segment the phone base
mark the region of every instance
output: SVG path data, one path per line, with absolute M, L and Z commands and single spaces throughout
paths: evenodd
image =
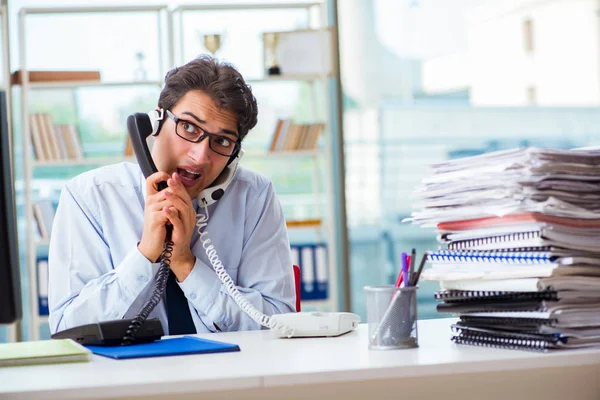
M 130 318 L 121 320 L 115 320 L 89 324 L 71 328 L 61 331 L 51 335 L 51 339 L 62 339 L 69 338 L 83 345 L 106 346 L 117 346 L 122 344 L 122 340 L 131 322 Z M 164 334 L 162 326 L 159 320 L 155 318 L 145 321 L 138 331 L 135 340 L 130 344 L 138 344 L 151 342 L 160 339 Z

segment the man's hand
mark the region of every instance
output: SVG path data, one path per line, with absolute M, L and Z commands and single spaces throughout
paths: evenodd
M 179 282 L 185 279 L 195 264 L 195 258 L 191 252 L 190 247 L 191 237 L 195 226 L 196 216 L 191 200 L 177 173 L 174 173 L 172 177 L 163 172 L 157 172 L 148 177 L 146 184 L 147 194 L 144 215 L 144 227 L 141 242 L 137 245 L 140 251 L 150 262 L 156 262 L 163 250 L 166 236 L 166 223 L 173 225 L 172 240 L 174 244 L 171 259 L 171 267 Z M 158 192 L 157 184 L 162 181 L 167 181 L 168 188 Z
M 172 240 L 174 243 L 171 261 L 171 269 L 180 283 L 185 280 L 195 264 L 195 257 L 192 253 L 190 247 L 191 237 L 196 225 L 196 213 L 191 199 L 178 174 L 174 173 L 172 178 L 168 179 L 167 183 L 169 187 L 165 191 L 165 195 L 169 205 L 164 211 L 165 215 L 173 226 Z
M 169 220 L 163 210 L 169 205 L 166 196 L 166 190 L 158 192 L 158 183 L 169 180 L 170 176 L 163 172 L 156 172 L 148 177 L 146 181 L 146 197 L 144 213 L 144 226 L 141 240 L 138 245 L 139 250 L 149 261 L 156 262 L 163 250 L 166 233 L 166 224 Z

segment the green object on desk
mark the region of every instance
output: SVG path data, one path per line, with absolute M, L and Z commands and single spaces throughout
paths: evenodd
M 55 340 L 48 340 L 10 343 L 0 344 L 0 367 L 26 365 L 89 361 L 91 353 L 89 350 L 70 339 L 59 339 Z

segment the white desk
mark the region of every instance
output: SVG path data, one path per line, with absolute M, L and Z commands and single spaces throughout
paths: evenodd
M 600 350 L 565 351 L 546 354 L 455 345 L 449 340 L 451 319 L 419 321 L 420 348 L 407 350 L 371 351 L 367 348 L 366 325 L 361 325 L 358 330 L 338 338 L 273 339 L 268 331 L 210 334 L 198 336 L 239 344 L 241 352 L 141 359 L 119 361 L 97 356 L 91 362 L 66 364 L 0 368 L 0 399 L 32 399 L 132 398 L 159 399 L 175 394 L 177 399 L 293 399 L 314 400 L 318 398 L 341 399 L 426 398 L 443 400 L 456 398 L 462 400 L 470 398 L 511 400 L 524 398 L 539 399 L 600 399 Z

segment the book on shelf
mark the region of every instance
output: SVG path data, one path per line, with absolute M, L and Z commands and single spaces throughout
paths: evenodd
M 55 214 L 55 210 L 54 205 L 51 201 L 47 200 L 41 200 L 43 201 L 38 201 L 33 204 L 33 212 L 38 228 L 39 234 L 42 240 L 49 240 L 51 233 L 52 226 Z
M 268 148 L 270 152 L 281 151 L 310 150 L 317 149 L 320 135 L 324 127 L 324 123 L 298 124 L 289 119 L 278 119 L 275 128 L 271 141 Z
M 37 279 L 38 301 L 38 312 L 40 316 L 49 316 L 48 293 L 48 283 L 49 277 L 48 260 L 47 256 L 37 256 Z
M 289 228 L 295 228 L 316 227 L 320 227 L 322 223 L 321 219 L 305 219 L 303 220 L 286 220 L 286 226 Z
M 130 157 L 134 155 L 131 139 L 129 135 L 127 135 L 124 152 L 124 156 L 126 157 Z
M 28 78 L 29 82 L 51 82 L 74 81 L 100 81 L 101 75 L 99 71 L 83 71 L 49 70 L 44 71 L 40 70 L 34 70 L 32 71 L 28 71 Z M 23 73 L 20 69 L 11 73 L 11 85 L 20 85 L 23 81 Z
M 75 125 L 71 124 L 66 124 L 54 125 L 52 118 L 48 113 L 34 113 L 30 115 L 30 126 L 33 149 L 35 158 L 40 161 L 51 161 L 71 159 L 74 160 L 83 159 L 84 155 L 80 137 Z
M 0 344 L 0 367 L 26 365 L 47 364 L 71 362 L 82 362 L 89 361 L 91 353 L 90 350 L 70 339 L 52 339 L 54 340 L 31 341 Z
M 303 244 L 291 244 L 292 265 L 296 265 L 300 268 L 301 276 L 301 298 L 304 300 L 319 300 L 328 298 L 328 275 L 327 246 L 323 243 L 307 243 Z

